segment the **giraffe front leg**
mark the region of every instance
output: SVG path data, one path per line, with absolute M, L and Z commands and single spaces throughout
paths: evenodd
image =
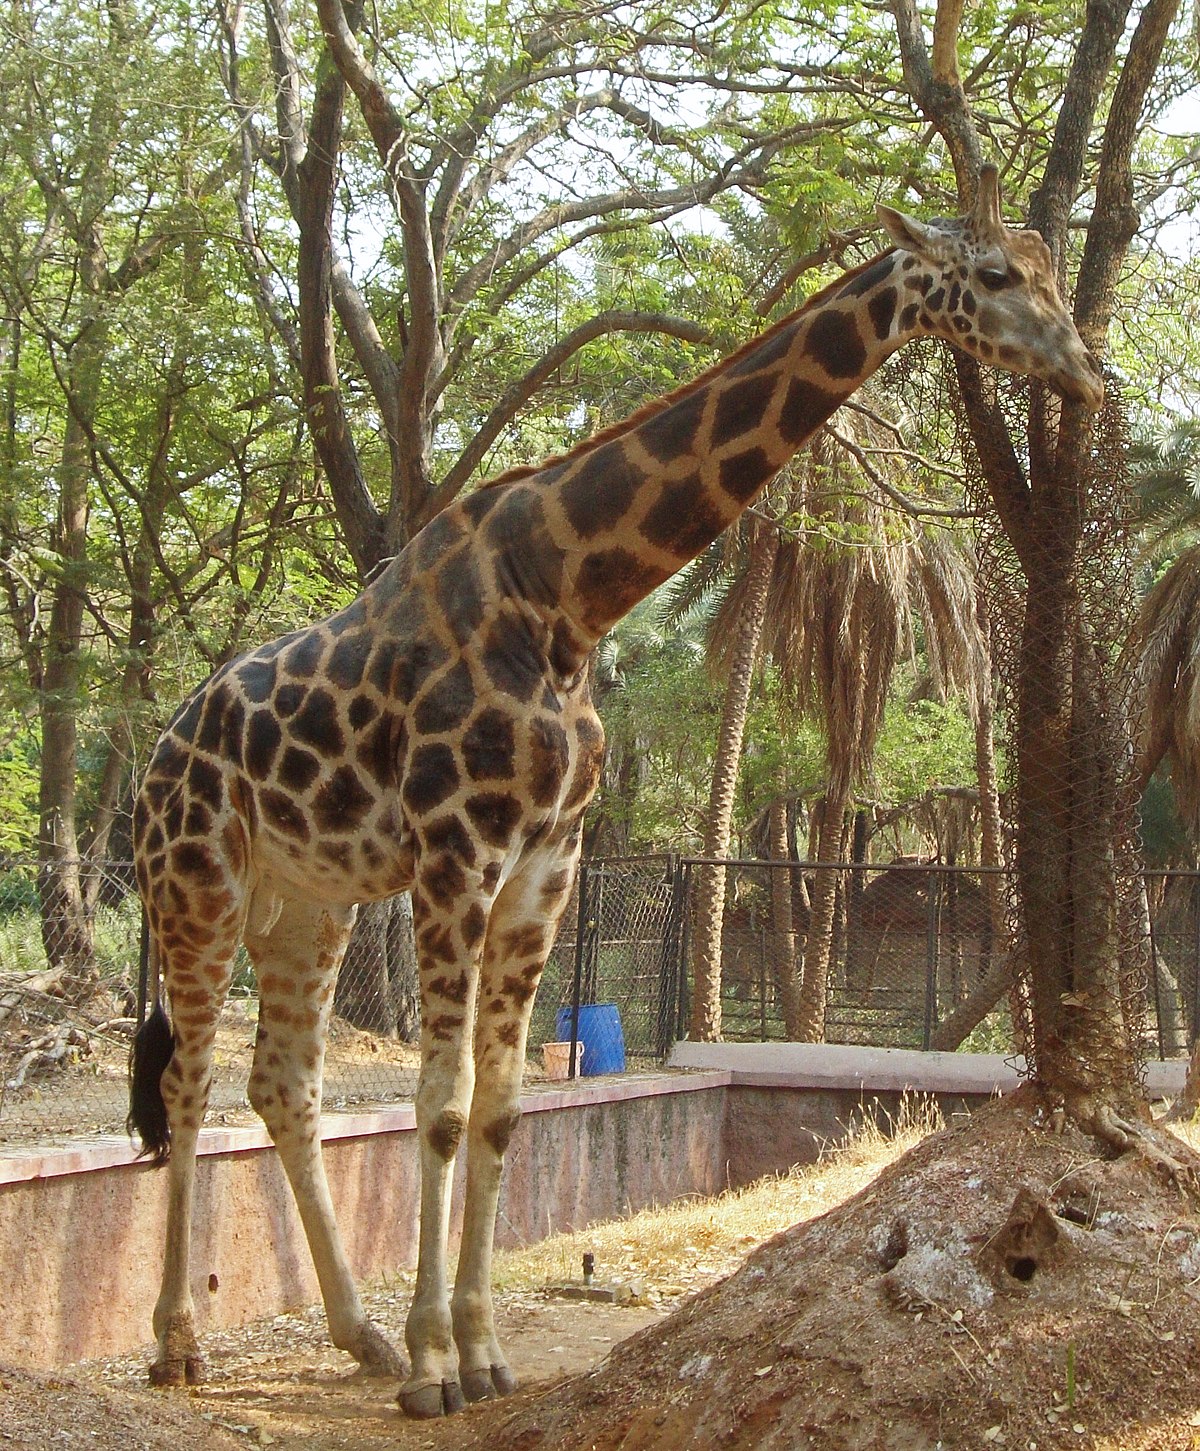
M 519 1101 L 528 1029 L 534 997 L 574 876 L 578 852 L 567 845 L 562 856 L 546 852 L 508 882 L 494 905 L 487 935 L 475 1032 L 476 1082 L 468 1132 L 467 1177 L 462 1239 L 452 1306 L 454 1333 L 459 1352 L 461 1383 L 466 1399 L 474 1401 L 510 1394 L 517 1384 L 496 1336 L 491 1287 L 492 1254 L 504 1156 L 520 1115 Z
M 415 1103 L 421 1172 L 421 1199 L 417 1278 L 405 1333 L 413 1368 L 398 1397 L 403 1411 L 415 1420 L 455 1413 L 465 1405 L 449 1303 L 447 1249 L 454 1161 L 470 1114 L 474 1080 L 469 1031 L 474 1016 L 480 956 L 490 901 L 476 863 L 468 874 L 459 863 L 436 855 L 424 865 L 412 895 L 420 971 L 422 1011 L 421 1076 Z M 443 890 L 443 883 L 453 883 L 455 890 Z
M 470 1097 L 470 1070 L 447 1055 L 444 1062 L 424 1054 L 416 1107 L 421 1173 L 420 1227 L 416 1284 L 404 1334 L 411 1361 L 411 1374 L 400 1389 L 398 1400 L 405 1414 L 414 1419 L 430 1419 L 458 1412 L 465 1404 L 459 1378 L 458 1356 L 453 1338 L 448 1295 L 447 1243 L 454 1159 L 466 1120 L 466 1105 Z

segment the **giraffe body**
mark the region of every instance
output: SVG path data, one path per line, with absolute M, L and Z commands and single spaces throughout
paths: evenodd
M 412 1363 L 400 1399 L 409 1415 L 433 1417 L 514 1386 L 494 1332 L 490 1295 L 491 1248 L 503 1156 L 515 1123 L 532 999 L 577 867 L 583 814 L 599 777 L 604 735 L 588 694 L 587 656 L 612 623 L 716 538 L 829 415 L 907 338 L 934 331 L 1001 367 L 1035 373 L 1091 408 L 1102 398 L 1100 375 L 1058 298 L 1044 244 L 1001 226 L 995 174 L 985 170 L 975 211 L 959 221 L 924 224 L 883 211 L 897 247 L 839 279 L 800 310 L 695 381 L 540 469 L 516 470 L 444 511 L 343 611 L 225 665 L 182 706 L 156 746 L 134 811 L 136 872 L 172 1013 L 145 1028 L 132 1117 L 149 1149 L 170 1160 L 169 1216 L 153 1380 L 178 1384 L 201 1374 L 187 1271 L 195 1145 L 208 1093 L 214 1035 L 238 943 L 244 940 L 259 979 L 260 1018 L 249 1090 L 287 1169 L 312 1251 L 334 1341 L 370 1369 L 400 1374 L 401 1358 L 365 1317 L 342 1249 L 320 1160 L 320 1069 L 336 977 L 358 903 L 412 889 L 422 1002 L 421 1073 L 416 1105 L 422 1174 L 418 1279 L 405 1335 Z M 446 1265 L 451 1165 L 465 1135 L 467 1175 L 462 1243 L 452 1299 Z

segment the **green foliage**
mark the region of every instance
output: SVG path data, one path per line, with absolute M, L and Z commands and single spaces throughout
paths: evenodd
M 0 917 L 6 918 L 37 910 L 38 894 L 35 877 L 31 868 L 15 868 L 4 872 L 0 879 Z
M 1166 869 L 1191 866 L 1195 859 L 1195 847 L 1179 815 L 1174 792 L 1168 773 L 1160 769 L 1148 782 L 1140 803 L 1140 834 L 1145 864 L 1149 869 Z
M 592 814 L 615 834 L 604 842 L 605 851 L 698 850 L 724 689 L 698 666 L 696 648 L 683 634 L 642 632 L 637 648 L 614 651 L 621 664 L 619 687 L 604 690 L 599 703 L 608 742 L 608 767 Z M 972 726 L 959 702 L 911 701 L 898 690 L 888 702 L 868 792 L 883 808 L 913 802 L 937 787 L 974 786 L 974 744 Z M 775 669 L 761 671 L 748 719 L 735 816 L 735 834 L 746 829 L 777 796 L 783 780 L 794 794 L 809 798 L 824 789 L 825 748 L 818 726 L 794 711 L 780 687 Z
M 966 1037 L 955 1051 L 966 1053 L 983 1053 L 1007 1056 L 1013 1052 L 1013 1036 L 1010 1012 L 1006 1008 L 996 1010 L 983 1019 Z
M 37 818 L 37 768 L 31 754 L 12 746 L 0 754 L 0 858 L 28 852 L 30 844 L 30 826 Z M 4 886 L 0 884 L 0 912 L 4 912 L 7 899 Z
M 340 525 L 304 432 L 301 384 L 287 331 L 296 327 L 296 229 L 280 182 L 275 80 L 260 6 L 238 12 L 240 110 L 226 92 L 230 55 L 217 10 L 126 0 L 100 7 L 18 1 L 8 10 L 0 68 L 0 361 L 6 408 L 0 451 L 1 708 L 18 729 L 0 744 L 0 852 L 18 851 L 36 832 L 48 599 L 73 571 L 87 601 L 71 691 L 80 735 L 79 798 L 85 819 L 97 804 L 110 744 L 135 764 L 183 691 L 235 651 L 344 604 L 356 585 Z M 386 0 L 364 16 L 364 44 L 404 118 L 406 156 L 444 230 L 439 327 L 450 351 L 429 414 L 431 476 L 443 479 L 499 400 L 580 325 L 606 310 L 672 316 L 702 325 L 710 343 L 629 330 L 605 333 L 562 362 L 513 412 L 476 473 L 553 454 L 689 378 L 765 323 L 769 295 L 778 314 L 881 244 L 873 207 L 881 198 L 927 213 L 954 209 L 951 169 L 907 93 L 890 11 L 817 1 L 683 10 L 644 0 L 619 8 Z M 611 750 L 600 807 L 629 846 L 696 841 L 721 696 L 697 666 L 694 637 L 655 639 L 635 623 L 600 682 Z M 1177 241 L 1196 204 L 1195 139 L 1171 130 L 1169 107 L 1194 86 L 1188 40 L 1173 38 L 1138 144 L 1136 193 L 1158 197 L 1126 269 L 1112 357 L 1149 421 L 1193 411 L 1200 298 L 1194 257 Z M 1039 178 L 1084 4 L 984 0 L 964 13 L 958 58 L 987 147 L 1003 162 L 1009 214 L 1017 217 Z M 334 240 L 390 356 L 400 359 L 411 309 L 411 257 L 360 113 L 348 104 Z M 871 791 L 892 802 L 970 778 L 969 732 L 959 709 L 896 701 L 888 709 Z M 738 813 L 744 827 L 785 777 L 798 792 L 819 786 L 824 765 L 815 730 L 785 715 L 769 670 L 755 694 Z M 103 344 L 86 448 L 90 478 L 86 561 L 64 559 L 58 527 L 63 452 L 78 399 L 67 399 L 77 344 L 94 327 Z M 368 490 L 384 512 L 398 509 L 385 424 L 348 337 L 338 334 L 343 395 Z M 950 420 L 919 390 L 908 395 L 910 441 L 952 466 Z M 323 46 L 314 6 L 294 6 L 293 30 L 307 106 Z M 797 510 L 791 523 L 830 548 L 861 545 L 865 526 Z M 98 234 L 110 279 L 89 292 L 87 244 Z M 444 187 L 460 161 L 478 184 L 468 200 Z M 952 497 L 954 482 L 926 470 L 917 490 Z M 150 615 L 150 640 L 133 639 L 134 600 Z M 925 386 L 925 370 L 913 362 L 891 387 Z M 737 186 L 705 191 L 713 178 L 738 176 Z M 521 237 L 556 207 L 553 225 Z
M 895 697 L 889 702 L 879 740 L 874 768 L 874 789 L 885 802 L 898 803 L 915 800 L 937 786 L 969 786 L 974 784 L 974 731 L 960 702 L 954 700 L 944 703 L 932 700 L 911 701 Z

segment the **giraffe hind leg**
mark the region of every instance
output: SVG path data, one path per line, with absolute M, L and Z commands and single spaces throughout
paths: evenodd
M 148 1021 L 141 1044 L 141 1062 L 134 1065 L 135 1079 L 131 1118 L 151 1136 L 143 1141 L 161 1158 L 167 1152 L 168 1196 L 162 1282 L 153 1318 L 159 1354 L 148 1375 L 153 1385 L 195 1385 L 204 1379 L 204 1365 L 196 1335 L 190 1280 L 190 1253 L 197 1141 L 209 1094 L 216 1027 L 230 980 L 235 941 L 227 936 L 202 954 L 191 954 L 185 963 L 163 952 L 164 978 L 172 1008 L 172 1025 L 161 1012 Z M 168 1041 L 172 1049 L 157 1081 L 160 1110 L 153 1090 L 156 1067 L 166 1057 Z
M 400 1353 L 365 1314 L 341 1240 L 323 1166 L 320 1137 L 321 1085 L 325 1042 L 337 974 L 354 919 L 355 909 L 291 900 L 283 902 L 264 933 L 248 932 L 245 940 L 259 979 L 259 1023 L 249 1089 L 250 1101 L 266 1125 L 289 1180 L 313 1258 L 333 1343 L 353 1356 L 365 1373 L 398 1377 L 406 1371 Z
M 467 1179 L 462 1236 L 452 1306 L 454 1337 L 459 1353 L 461 1386 L 467 1401 L 510 1395 L 517 1383 L 500 1346 L 494 1324 L 491 1288 L 492 1248 L 505 1151 L 520 1118 L 520 1095 L 526 1042 L 534 995 L 574 878 L 578 852 L 577 840 L 569 837 L 555 849 L 545 850 L 507 883 L 493 906 L 487 933 L 474 1040 L 475 1085 L 467 1136 Z

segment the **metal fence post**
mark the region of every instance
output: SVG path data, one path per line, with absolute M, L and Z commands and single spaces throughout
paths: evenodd
M 938 919 L 939 913 L 940 875 L 931 869 L 928 875 L 927 902 L 927 949 L 925 1002 L 922 1047 L 927 1052 L 930 1048 L 937 1012 L 937 975 L 939 951 Z
M 569 1078 L 573 1080 L 578 1076 L 577 1058 L 579 1022 L 585 953 L 589 927 L 589 901 L 590 869 L 587 861 L 580 863 L 578 879 L 578 907 L 576 945 L 571 1005 L 571 1033 L 569 1055 Z
M 1159 1056 L 1160 1060 L 1166 1058 L 1163 1024 L 1163 1007 L 1160 989 L 1157 951 L 1154 924 L 1147 907 L 1146 920 L 1148 931 L 1149 965 L 1153 994 Z
M 679 854 L 672 852 L 667 855 L 665 880 L 667 903 L 667 914 L 662 933 L 658 999 L 655 1020 L 655 1050 L 659 1061 L 665 1061 L 673 1044 L 680 988 L 678 979 L 683 969 L 680 947 L 683 920 L 684 880 Z
M 767 953 L 767 933 L 765 927 L 760 933 L 759 968 L 759 1023 L 760 1041 L 767 1042 L 767 1004 L 768 982 Z
M 681 1039 L 687 1036 L 689 1007 L 689 978 L 688 967 L 690 943 L 692 862 L 682 862 L 680 882 L 680 920 L 678 966 L 678 990 L 676 1036 Z

